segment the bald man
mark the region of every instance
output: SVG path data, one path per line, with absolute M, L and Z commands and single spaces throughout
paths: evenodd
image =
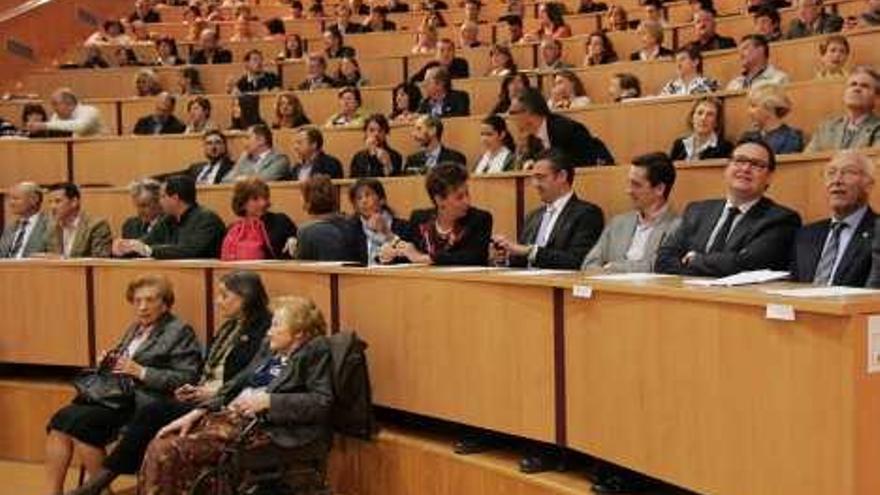
M 187 126 L 174 115 L 176 103 L 176 98 L 169 93 L 163 92 L 156 96 L 154 112 L 139 119 L 133 129 L 133 133 L 139 135 L 183 134 Z
M 0 258 L 26 258 L 32 253 L 46 252 L 46 237 L 47 215 L 41 212 L 43 193 L 37 184 L 30 182 L 22 182 L 12 187 L 9 191 L 8 206 L 15 219 L 4 229 L 0 238 Z
M 34 122 L 28 123 L 27 128 L 31 134 L 46 131 L 55 132 L 67 132 L 79 137 L 102 134 L 106 131 L 102 122 L 100 113 L 96 107 L 79 103 L 77 96 L 68 88 L 62 88 L 55 91 L 49 100 L 54 112 L 47 122 Z

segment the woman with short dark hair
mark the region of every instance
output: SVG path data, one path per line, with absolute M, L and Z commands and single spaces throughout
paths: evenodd
M 379 255 L 383 245 L 401 240 L 412 240 L 411 232 L 409 223 L 394 216 L 394 212 L 388 205 L 385 189 L 379 180 L 372 178 L 360 178 L 349 190 L 349 199 L 355 212 L 351 219 L 352 223 L 352 250 L 357 260 L 364 265 L 379 263 Z
M 390 124 L 383 114 L 373 114 L 367 118 L 364 128 L 365 142 L 365 148 L 359 151 L 353 156 L 350 166 L 350 177 L 379 177 L 400 175 L 403 161 L 400 153 L 390 147 L 387 138 L 390 131 Z
M 728 158 L 733 150 L 733 144 L 724 138 L 723 115 L 723 103 L 720 99 L 712 97 L 704 97 L 695 102 L 688 114 L 687 124 L 691 133 L 674 141 L 670 154 L 671 159 L 691 161 L 718 158 Z
M 232 209 L 238 219 L 229 226 L 221 247 L 221 260 L 247 260 L 288 258 L 283 251 L 289 239 L 296 236 L 297 228 L 294 222 L 284 213 L 271 212 L 270 189 L 267 183 L 254 175 L 237 180 L 233 189 L 232 202 Z

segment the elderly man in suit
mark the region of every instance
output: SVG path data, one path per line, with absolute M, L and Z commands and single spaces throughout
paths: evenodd
M 575 168 L 567 156 L 557 151 L 545 150 L 538 157 L 531 171 L 532 182 L 543 204 L 527 216 L 519 242 L 515 242 L 502 235 L 493 236 L 494 251 L 492 256 L 497 260 L 506 258 L 511 266 L 523 266 L 554 269 L 577 269 L 586 254 L 593 246 L 601 234 L 604 222 L 603 212 L 597 205 L 579 199 L 572 189 Z
M 845 115 L 826 120 L 820 123 L 807 147 L 805 152 L 813 152 L 830 150 L 869 147 L 880 144 L 880 118 L 874 112 L 875 103 L 877 96 L 880 92 L 880 73 L 873 68 L 865 66 L 854 67 L 847 80 L 843 96 Z
M 159 200 L 161 183 L 151 178 L 133 181 L 129 186 L 129 190 L 133 205 L 137 213 L 136 215 L 128 218 L 122 224 L 122 239 L 141 239 L 151 232 L 159 223 L 162 215 L 162 210 Z
M 176 97 L 168 92 L 163 92 L 156 96 L 154 112 L 139 119 L 134 126 L 133 133 L 139 135 L 183 134 L 187 126 L 174 115 L 176 103 Z
M 291 175 L 294 180 L 305 181 L 314 175 L 325 175 L 333 179 L 339 179 L 344 177 L 344 173 L 340 160 L 324 152 L 324 139 L 320 130 L 314 127 L 304 127 L 298 130 L 294 144 L 296 152 L 300 159 L 300 163 L 293 167 Z
M 46 251 L 46 231 L 48 220 L 47 215 L 41 212 L 43 193 L 37 184 L 30 182 L 22 182 L 12 187 L 9 192 L 9 208 L 16 220 L 6 227 L 0 237 L 0 258 L 24 258 L 32 254 Z
M 727 191 L 726 198 L 691 202 L 686 208 L 679 228 L 661 244 L 654 269 L 661 273 L 721 277 L 748 270 L 769 269 L 782 270 L 788 268 L 790 251 L 795 234 L 801 223 L 799 215 L 792 210 L 776 203 L 764 195 L 772 180 L 776 164 L 773 150 L 763 140 L 749 137 L 739 141 L 724 172 Z
M 191 176 L 199 185 L 219 184 L 234 166 L 234 163 L 229 155 L 226 137 L 219 131 L 213 130 L 205 133 L 203 137 L 203 149 L 205 161 L 192 164 L 187 169 L 186 174 Z
M 678 227 L 680 219 L 668 202 L 676 177 L 676 171 L 672 160 L 662 151 L 635 157 L 628 173 L 628 183 L 626 189 L 635 210 L 615 216 L 603 232 L 596 245 L 592 248 L 583 261 L 582 269 L 600 268 L 612 272 L 651 272 L 653 268 L 658 248 L 662 241 Z
M 464 155 L 458 151 L 454 150 L 443 145 L 442 138 L 444 126 L 440 118 L 429 115 L 423 115 L 417 119 L 412 131 L 412 137 L 421 146 L 421 150 L 407 157 L 404 167 L 404 175 L 411 175 L 425 174 L 440 163 L 451 162 L 466 165 L 467 161 Z
M 233 182 L 238 178 L 244 176 L 256 176 L 265 181 L 275 181 L 288 179 L 290 175 L 290 162 L 287 156 L 274 150 L 272 132 L 266 124 L 255 124 L 249 128 L 245 149 L 235 166 L 223 177 L 223 182 Z
M 870 193 L 874 184 L 874 166 L 870 159 L 860 152 L 853 150 L 847 150 L 837 153 L 824 169 L 826 194 L 831 212 L 831 217 L 803 227 L 796 235 L 790 271 L 794 280 L 822 285 L 829 285 L 863 287 L 867 281 L 871 266 L 871 249 L 876 216 L 868 204 Z
M 438 66 L 430 68 L 426 71 L 422 87 L 424 97 L 418 108 L 418 113 L 444 118 L 448 117 L 465 116 L 470 115 L 470 98 L 466 92 L 452 89 L 449 73 L 445 67 Z
M 112 236 L 110 226 L 106 220 L 90 216 L 81 209 L 81 197 L 79 189 L 74 183 L 59 183 L 49 187 L 48 194 L 48 202 L 52 216 L 52 220 L 47 228 L 47 251 L 68 258 L 95 257 L 109 257 L 111 253 Z

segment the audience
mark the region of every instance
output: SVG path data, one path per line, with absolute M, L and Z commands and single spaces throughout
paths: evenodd
M 791 127 L 784 123 L 783 119 L 791 111 L 791 102 L 781 86 L 774 84 L 767 84 L 753 87 L 748 96 L 748 113 L 754 128 L 745 135 L 753 135 L 765 141 L 777 155 L 799 153 L 804 149 L 804 137 L 802 131 Z
M 161 23 L 161 16 L 152 6 L 150 0 L 135 0 L 134 7 L 135 9 L 133 13 L 128 16 L 127 21 L 129 23 L 133 23 L 139 21 L 145 23 Z
M 781 18 L 779 13 L 776 9 L 765 5 L 763 5 L 752 11 L 753 26 L 754 34 L 761 35 L 769 42 L 779 41 L 783 38 L 783 34 L 781 30 Z
M 542 41 L 548 39 L 560 39 L 570 37 L 572 34 L 571 28 L 565 23 L 564 16 L 564 4 L 556 2 L 544 2 L 538 4 L 538 13 L 539 27 L 534 33 L 530 33 L 527 37 L 529 41 Z
M 134 181 L 128 187 L 132 202 L 136 212 L 135 216 L 127 218 L 122 224 L 121 239 L 141 239 L 151 232 L 157 225 L 162 214 L 162 210 L 159 199 L 161 187 L 160 183 L 153 179 L 147 178 Z
M 8 131 L 15 134 L 24 135 L 30 138 L 40 138 L 51 137 L 52 132 L 47 130 L 31 132 L 27 130 L 31 123 L 44 123 L 48 121 L 48 115 L 42 105 L 37 103 L 27 103 L 22 107 L 21 130 L 16 130 L 13 125 Z
M 713 10 L 699 9 L 694 16 L 694 40 L 687 46 L 692 46 L 703 52 L 730 48 L 734 48 L 737 45 L 733 38 L 722 36 L 716 32 L 716 25 L 715 14 Z
M 427 210 L 413 210 L 410 220 L 414 241 L 410 242 L 402 240 L 386 243 L 380 250 L 380 262 L 387 263 L 403 258 L 413 263 L 440 265 L 486 265 L 492 229 L 492 214 L 471 205 L 467 182 L 469 173 L 462 164 L 451 162 L 443 162 L 430 169 L 426 178 L 426 191 L 435 207 Z
M 236 181 L 232 192 L 231 207 L 237 218 L 229 227 L 221 245 L 220 259 L 225 261 L 238 260 L 279 259 L 285 257 L 284 250 L 289 238 L 295 237 L 297 232 L 296 224 L 285 214 L 268 211 L 271 206 L 269 186 L 257 176 L 245 176 Z
M 825 191 L 831 216 L 803 227 L 796 233 L 790 271 L 793 280 L 821 285 L 864 287 L 871 271 L 871 257 L 876 215 L 869 205 L 870 195 L 874 185 L 874 165 L 871 159 L 855 149 L 837 152 L 824 169 Z
M 641 88 L 641 84 L 638 78 L 634 75 L 630 73 L 614 73 L 609 80 L 609 96 L 612 102 L 618 103 L 626 100 L 640 98 L 642 95 Z
M 666 83 L 661 90 L 660 96 L 676 96 L 691 95 L 715 92 L 718 88 L 718 81 L 703 75 L 703 58 L 700 50 L 692 46 L 688 46 L 678 50 L 675 57 L 677 77 Z
M 331 26 L 323 32 L 323 55 L 328 59 L 347 57 L 355 58 L 355 50 L 351 47 L 344 45 L 343 35 L 335 27 Z
M 255 124 L 248 129 L 245 149 L 233 168 L 223 177 L 223 182 L 228 183 L 245 176 L 255 176 L 267 181 L 276 181 L 288 179 L 290 175 L 290 161 L 286 155 L 275 150 L 273 140 L 272 130 L 264 124 Z
M 233 33 L 228 40 L 235 43 L 250 42 L 257 41 L 259 38 L 254 31 L 251 18 L 245 15 L 238 15 L 233 22 Z
M 211 116 L 212 106 L 210 100 L 203 96 L 197 96 L 187 102 L 187 107 L 188 121 L 184 132 L 187 134 L 202 134 L 210 130 L 217 130 L 218 126 L 211 120 Z
M 607 12 L 603 23 L 605 26 L 607 31 L 614 32 L 626 31 L 630 29 L 630 24 L 628 20 L 628 15 L 623 6 L 616 4 L 612 4 L 610 8 Z
M 134 319 L 114 348 L 99 357 L 99 369 L 124 378 L 133 391 L 129 400 L 118 399 L 117 407 L 76 398 L 68 405 L 55 412 L 47 425 L 46 456 L 47 478 L 51 493 L 61 494 L 75 452 L 89 475 L 89 492 L 95 494 L 100 493 L 113 477 L 104 466 L 105 449 L 133 419 L 147 407 L 171 399 L 175 390 L 196 380 L 202 364 L 201 347 L 191 326 L 172 313 L 175 297 L 170 281 L 162 275 L 143 275 L 129 282 L 124 296 L 132 308 Z M 137 471 L 136 460 L 130 460 L 131 471 Z M 118 460 L 118 452 L 115 448 L 111 460 Z
M 484 45 L 479 39 L 479 23 L 472 21 L 464 21 L 459 28 L 459 32 L 460 48 L 467 49 L 478 48 Z
M 599 139 L 591 135 L 584 125 L 564 116 L 551 113 L 541 93 L 535 89 L 526 89 L 513 98 L 509 112 L 510 117 L 520 132 L 533 135 L 540 139 L 545 149 L 553 148 L 567 155 L 572 160 L 576 167 L 613 164 L 614 160 L 604 143 Z
M 739 56 L 741 64 L 741 75 L 730 81 L 727 86 L 726 90 L 742 90 L 764 84 L 787 84 L 790 80 L 788 75 L 769 63 L 770 48 L 767 41 L 763 36 L 754 34 L 744 36 L 739 46 Z
M 114 256 L 127 256 L 131 255 L 159 259 L 184 259 L 217 258 L 226 229 L 224 223 L 216 213 L 197 204 L 195 181 L 188 175 L 175 175 L 165 179 L 160 194 L 160 201 L 164 215 L 156 226 L 142 239 L 115 239 L 112 248 Z
M 209 130 L 203 134 L 203 149 L 205 160 L 191 165 L 187 169 L 186 174 L 192 178 L 198 185 L 208 185 L 221 183 L 224 177 L 232 170 L 234 163 L 229 155 L 226 138 L 222 133 L 217 130 Z
M 209 28 L 205 28 L 201 33 L 199 37 L 199 48 L 195 50 L 191 53 L 189 63 L 194 65 L 211 64 L 228 64 L 232 62 L 232 52 L 219 46 L 219 36 L 216 30 Z
M 867 0 L 866 3 L 867 7 L 865 12 L 862 13 L 859 19 L 860 25 L 865 27 L 872 26 L 880 26 L 880 1 L 874 0 Z
M 55 91 L 50 98 L 50 103 L 53 109 L 53 114 L 47 122 L 32 122 L 27 125 L 28 132 L 32 133 L 48 131 L 54 133 L 70 133 L 78 137 L 85 137 L 105 133 L 99 110 L 93 106 L 79 103 L 77 96 L 69 88 L 62 88 Z
M 307 76 L 305 80 L 298 85 L 296 89 L 303 91 L 311 91 L 319 89 L 330 88 L 336 87 L 338 83 L 327 74 L 327 62 L 323 55 L 317 54 L 309 54 L 307 58 Z
M 357 152 L 352 158 L 350 165 L 350 177 L 354 178 L 361 177 L 384 177 L 401 175 L 402 169 L 402 156 L 389 146 L 387 139 L 391 129 L 387 118 L 380 114 L 373 114 L 366 118 L 364 130 L 365 140 L 365 148 Z
M 820 34 L 825 34 L 839 32 L 843 26 L 843 19 L 835 14 L 825 12 L 822 4 L 822 0 L 795 0 L 796 6 L 796 17 L 791 20 L 786 36 L 787 39 L 793 39 L 807 37 Z
M 662 243 L 659 249 L 655 269 L 661 273 L 721 277 L 749 270 L 766 269 L 787 270 L 794 235 L 801 224 L 798 214 L 766 197 L 766 192 L 771 183 L 776 165 L 775 155 L 765 142 L 758 140 L 745 140 L 738 143 L 724 172 L 727 199 L 715 199 L 692 202 L 685 208 L 680 227 Z
M 442 144 L 442 138 L 444 126 L 440 118 L 429 115 L 423 115 L 416 120 L 412 130 L 412 136 L 421 149 L 421 150 L 407 157 L 404 167 L 404 175 L 424 175 L 442 163 L 456 163 L 462 166 L 466 166 L 467 160 L 463 154 L 453 149 L 448 148 Z
M 880 75 L 875 69 L 865 66 L 859 66 L 852 69 L 847 81 L 843 96 L 845 111 L 843 116 L 831 118 L 819 123 L 805 151 L 810 152 L 867 147 L 876 146 L 880 141 L 880 119 L 874 111 L 877 96 L 880 91 Z
M 100 48 L 96 46 L 87 46 L 85 49 L 84 60 L 76 67 L 92 69 L 99 69 L 109 68 L 110 64 L 103 55 Z
M 324 127 L 333 128 L 361 128 L 364 126 L 367 114 L 362 108 L 362 103 L 360 90 L 355 87 L 350 86 L 339 89 L 337 93 L 339 105 L 339 111 L 331 116 L 326 123 Z
M 585 56 L 583 66 L 587 67 L 597 65 L 602 65 L 612 63 L 617 61 L 618 57 L 611 41 L 605 32 L 601 31 L 590 33 L 585 48 Z
M 284 47 L 276 58 L 280 60 L 293 60 L 298 61 L 303 59 L 305 55 L 304 47 L 304 43 L 300 35 L 292 33 L 285 36 Z
M 369 8 L 369 15 L 364 24 L 364 32 L 372 32 L 395 31 L 397 27 L 395 23 L 387 19 L 388 9 L 379 5 L 374 5 Z
M 490 71 L 485 75 L 492 77 L 503 77 L 517 72 L 517 66 L 514 60 L 510 48 L 504 45 L 492 45 L 489 51 L 490 63 Z
M 590 99 L 587 95 L 583 84 L 576 74 L 569 70 L 562 70 L 553 75 L 553 83 L 547 103 L 550 110 L 580 109 L 585 108 L 591 103 Z
M 579 14 L 586 14 L 606 11 L 608 8 L 607 4 L 600 2 L 595 2 L 592 0 L 579 0 L 577 12 Z
M 498 22 L 504 22 L 507 26 L 507 38 L 506 42 L 511 45 L 522 43 L 528 41 L 525 36 L 523 25 L 522 16 L 518 15 L 505 15 L 500 18 Z
M 155 65 L 172 67 L 180 65 L 184 62 L 179 55 L 177 45 L 175 39 L 171 37 L 165 36 L 158 39 L 155 44 L 158 56 Z
M 668 200 L 676 179 L 676 171 L 673 162 L 664 152 L 655 152 L 635 157 L 628 171 L 626 191 L 634 210 L 613 217 L 583 261 L 581 268 L 585 270 L 596 268 L 611 272 L 652 272 L 655 262 L 658 248 L 661 242 L 678 228 L 680 220 L 677 214 L 669 204 Z
M 392 92 L 392 111 L 389 115 L 390 122 L 399 123 L 411 123 L 419 116 L 418 109 L 421 104 L 422 95 L 420 90 L 417 85 L 413 83 L 404 82 L 396 85 Z
M 474 174 L 499 173 L 512 170 L 514 163 L 514 157 L 513 150 L 515 145 L 503 118 L 496 114 L 492 114 L 483 119 L 480 129 L 480 138 L 481 146 L 484 151 L 474 169 Z
M 364 32 L 363 26 L 359 24 L 351 22 L 352 14 L 352 9 L 347 3 L 339 3 L 335 9 L 335 21 L 332 25 L 340 34 L 356 34 Z
M 169 93 L 164 92 L 157 95 L 155 102 L 154 113 L 143 117 L 138 120 L 135 125 L 132 132 L 137 135 L 183 134 L 187 126 L 174 115 L 176 103 L 176 97 Z
M 352 229 L 347 219 L 338 212 L 338 196 L 329 176 L 319 173 L 311 175 L 303 184 L 301 190 L 305 209 L 311 219 L 300 228 L 295 247 L 293 258 L 299 260 L 324 261 L 354 261 L 354 256 L 352 246 Z
M 444 66 L 435 66 L 428 69 L 425 74 L 422 89 L 424 96 L 418 108 L 418 113 L 431 115 L 440 118 L 466 116 L 470 114 L 470 99 L 467 92 L 452 89 L 452 83 L 449 72 Z
M 421 55 L 432 54 L 436 52 L 439 39 L 439 32 L 437 27 L 423 22 L 419 27 L 415 37 L 415 42 L 410 51 L 413 55 Z
M 356 88 L 360 88 L 369 84 L 369 81 L 362 75 L 359 64 L 356 58 L 350 57 L 343 57 L 340 61 L 335 76 L 337 84 L 343 87 L 346 86 L 351 86 Z
M 275 108 L 275 118 L 272 129 L 294 129 L 304 125 L 312 124 L 305 113 L 301 102 L 294 92 L 286 92 L 278 95 L 276 99 Z
M 92 258 L 109 257 L 111 253 L 112 236 L 110 227 L 107 221 L 101 218 L 93 217 L 82 210 L 80 189 L 72 183 L 59 183 L 52 185 L 48 188 L 47 200 L 51 216 L 46 228 L 46 249 L 48 253 L 60 256 L 64 258 Z
M 560 70 L 573 68 L 573 67 L 562 59 L 562 45 L 560 41 L 554 38 L 547 37 L 543 39 L 540 44 L 539 49 L 540 63 L 538 71 L 548 73 L 552 73 Z
M 352 239 L 352 256 L 358 262 L 365 265 L 380 264 L 380 253 L 383 246 L 387 244 L 395 244 L 402 240 L 412 242 L 412 233 L 409 223 L 394 216 L 393 210 L 388 206 L 386 194 L 383 185 L 379 180 L 372 178 L 360 178 L 349 190 L 349 198 L 355 212 L 351 219 Z
M 0 258 L 25 258 L 34 253 L 42 253 L 47 251 L 46 240 L 47 226 L 49 222 L 48 214 L 42 212 L 43 192 L 38 184 L 31 182 L 21 182 L 9 188 L 7 195 L 7 206 L 12 216 L 0 235 Z
M 437 48 L 435 58 L 426 64 L 410 78 L 410 81 L 417 83 L 423 81 L 428 70 L 435 67 L 440 66 L 445 68 L 451 79 L 461 79 L 469 77 L 469 66 L 467 60 L 455 56 L 455 46 L 451 39 L 443 38 L 437 44 Z
M 324 175 L 334 179 L 344 178 L 343 168 L 338 159 L 324 152 L 324 139 L 320 130 L 314 127 L 303 127 L 298 130 L 294 142 L 294 148 L 300 162 L 293 167 L 291 175 L 294 181 L 305 181 L 315 175 Z
M 841 35 L 831 35 L 819 42 L 819 52 L 820 56 L 818 65 L 816 69 L 816 78 L 821 79 L 829 79 L 846 78 L 849 74 L 849 70 L 847 66 L 847 60 L 850 54 L 850 47 L 847 38 Z
M 692 161 L 719 158 L 727 158 L 733 150 L 733 145 L 724 138 L 723 125 L 723 102 L 719 99 L 712 97 L 703 97 L 696 101 L 689 112 L 687 119 L 687 125 L 692 134 L 685 137 L 676 139 L 670 151 L 670 156 L 672 160 Z
M 646 0 L 641 3 L 643 10 L 643 21 L 652 21 L 658 23 L 663 28 L 668 27 L 669 23 L 665 14 L 663 4 L 661 0 Z
M 286 38 L 286 29 L 283 21 L 279 17 L 274 17 L 264 21 L 263 25 L 268 34 L 263 39 L 267 41 L 284 41 Z
M 516 72 L 504 77 L 501 83 L 498 99 L 490 114 L 504 114 L 508 112 L 512 98 L 522 92 L 524 89 L 531 88 L 531 83 L 528 76 L 523 72 Z
M 245 65 L 245 74 L 239 78 L 236 84 L 237 90 L 241 93 L 257 92 L 271 90 L 275 89 L 280 87 L 280 79 L 275 73 L 269 72 L 264 70 L 263 59 L 262 53 L 256 49 L 252 49 L 247 52 L 244 57 Z
M 137 97 L 147 97 L 159 95 L 163 90 L 158 76 L 154 70 L 146 68 L 137 71 L 134 82 Z
M 494 249 L 493 258 L 505 261 L 510 265 L 552 269 L 577 269 L 602 232 L 604 222 L 602 209 L 593 204 L 579 199 L 572 189 L 575 168 L 567 155 L 550 150 L 539 155 L 531 170 L 531 181 L 543 205 L 527 215 L 518 243 L 501 235 L 493 236 L 492 242 Z
M 642 61 L 655 60 L 673 57 L 674 53 L 673 51 L 663 46 L 664 36 L 664 31 L 663 27 L 658 21 L 646 20 L 640 23 L 637 29 L 641 44 L 641 49 L 634 52 L 630 55 L 630 60 L 635 61 Z
M 180 71 L 177 86 L 179 95 L 198 95 L 205 94 L 204 86 L 202 86 L 200 74 L 197 68 L 191 67 L 186 67 Z
M 132 41 L 129 36 L 125 33 L 123 24 L 117 20 L 106 20 L 101 26 L 101 30 L 97 31 L 88 37 L 84 43 L 86 47 L 98 45 L 120 45 L 125 46 L 129 45 Z

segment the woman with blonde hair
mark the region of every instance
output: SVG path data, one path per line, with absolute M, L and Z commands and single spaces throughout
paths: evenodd
M 142 97 L 156 96 L 162 92 L 162 87 L 157 74 L 154 70 L 146 68 L 138 71 L 135 76 L 134 82 L 137 96 Z
M 773 150 L 777 155 L 784 154 L 798 153 L 802 151 L 805 145 L 803 131 L 789 126 L 782 120 L 790 113 L 792 104 L 783 87 L 776 84 L 764 84 L 752 88 L 748 95 L 748 114 L 754 128 L 746 132 L 743 137 L 756 136 L 764 140 Z

